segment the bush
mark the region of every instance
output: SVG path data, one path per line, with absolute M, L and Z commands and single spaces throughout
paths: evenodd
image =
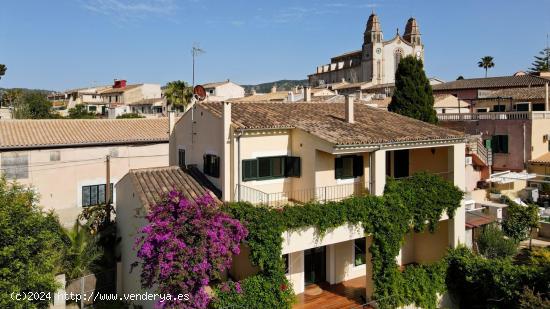
M 487 258 L 503 258 L 510 257 L 514 256 L 517 252 L 517 242 L 512 239 L 507 239 L 497 225 L 492 224 L 484 227 L 484 228 L 477 241 L 478 247 L 480 253 Z
M 141 118 L 145 118 L 145 116 L 143 116 L 137 113 L 125 113 L 127 114 L 123 114 L 116 117 L 116 119 L 130 119 Z
M 519 300 L 518 309 L 531 309 L 535 308 L 542 309 L 550 309 L 550 300 L 542 297 L 541 293 L 536 293 L 531 289 L 525 286 L 523 292 L 520 296 Z
M 512 238 L 519 242 L 528 239 L 530 236 L 531 229 L 537 227 L 539 219 L 538 216 L 538 207 L 535 205 L 522 206 L 512 201 L 506 197 L 505 201 L 508 206 L 507 209 L 507 215 L 502 224 L 503 231 L 507 236 Z

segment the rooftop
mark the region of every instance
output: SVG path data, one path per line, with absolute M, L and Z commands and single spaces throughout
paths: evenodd
M 130 90 L 134 89 L 143 85 L 144 84 L 129 84 L 131 85 L 126 85 L 126 87 L 120 88 L 115 88 L 111 87 L 105 90 L 100 91 L 99 93 L 103 95 L 103 94 L 120 93 Z
M 550 81 L 549 79 L 531 75 L 521 75 L 517 76 L 507 76 L 483 78 L 466 79 L 453 81 L 439 84 L 431 85 L 434 91 L 456 90 L 471 89 L 480 89 L 503 88 L 543 86 Z
M 161 201 L 165 194 L 174 189 L 183 193 L 185 197 L 192 200 L 207 195 L 211 196 L 217 203 L 221 203 L 218 197 L 208 188 L 212 183 L 205 183 L 204 180 L 193 176 L 189 170 L 174 166 L 169 167 L 147 168 L 130 170 L 126 177 L 131 177 L 133 186 L 145 207 L 150 207 Z
M 231 82 L 230 80 L 226 80 L 221 82 L 216 82 L 206 83 L 202 85 L 205 89 L 207 89 L 214 88 L 219 86 L 224 85 Z
M 527 100 L 540 99 L 544 99 L 546 94 L 544 87 L 523 87 L 525 88 L 502 89 L 494 91 L 487 97 L 499 97 L 506 98 L 511 97 L 516 100 Z
M 128 144 L 141 143 L 168 142 L 168 118 L 163 118 L 145 119 L 56 119 L 34 120 L 0 120 L 0 150 L 31 149 L 76 146 L 90 146 L 110 144 Z
M 464 134 L 450 129 L 444 128 L 359 103 L 354 104 L 355 123 L 349 123 L 344 120 L 345 103 L 249 103 L 243 104 L 235 102 L 232 106 L 232 123 L 236 128 L 247 129 L 271 129 L 282 128 L 287 129 L 298 128 L 329 142 L 338 145 L 377 145 L 385 143 L 460 139 L 464 138 Z M 222 102 L 211 102 L 199 104 L 216 116 L 222 117 Z

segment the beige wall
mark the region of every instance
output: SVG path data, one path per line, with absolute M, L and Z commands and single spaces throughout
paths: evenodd
M 46 209 L 53 209 L 59 214 L 61 222 L 65 225 L 72 225 L 82 209 L 82 186 L 104 184 L 106 175 L 106 166 L 105 159 L 107 155 L 111 155 L 111 182 L 115 184 L 131 169 L 166 166 L 168 162 L 168 143 L 147 145 L 90 147 L 51 149 L 24 151 L 19 153 L 27 153 L 29 157 L 29 169 L 28 178 L 16 180 L 24 185 L 32 185 L 37 191 L 40 196 L 40 204 Z M 60 161 L 50 161 L 51 152 L 59 152 Z M 113 199 L 116 200 L 117 191 L 115 189 Z
M 549 150 L 549 141 L 544 139 L 544 135 L 550 136 L 550 119 L 532 119 L 531 140 L 531 154 L 530 158 L 535 159 L 548 152 Z

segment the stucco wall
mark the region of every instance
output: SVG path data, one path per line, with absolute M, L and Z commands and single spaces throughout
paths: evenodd
M 544 139 L 544 135 L 550 136 L 550 119 L 532 119 L 531 141 L 532 146 L 531 155 L 529 159 L 535 159 L 548 152 L 549 152 L 549 141 Z
M 82 186 L 105 184 L 106 170 L 105 157 L 111 154 L 111 168 L 110 172 L 111 182 L 115 184 L 131 169 L 166 166 L 168 165 L 168 143 L 145 145 L 68 148 L 25 151 L 21 152 L 29 155 L 29 178 L 16 180 L 25 185 L 32 185 L 37 191 L 40 196 L 40 204 L 46 209 L 53 209 L 59 214 L 62 224 L 71 226 L 82 209 Z M 50 161 L 51 152 L 59 152 L 60 161 Z M 114 202 L 117 196 L 117 191 L 115 188 L 113 198 Z

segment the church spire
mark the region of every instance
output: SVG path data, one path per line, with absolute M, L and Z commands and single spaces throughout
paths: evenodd
M 379 19 L 377 15 L 373 11 L 369 18 L 367 22 L 366 29 L 364 33 L 364 44 L 374 43 L 378 43 L 382 42 L 382 32 Z
M 411 17 L 407 22 L 405 29 L 405 32 L 403 38 L 406 41 L 414 45 L 421 45 L 421 36 L 419 28 L 417 22 L 415 18 Z

